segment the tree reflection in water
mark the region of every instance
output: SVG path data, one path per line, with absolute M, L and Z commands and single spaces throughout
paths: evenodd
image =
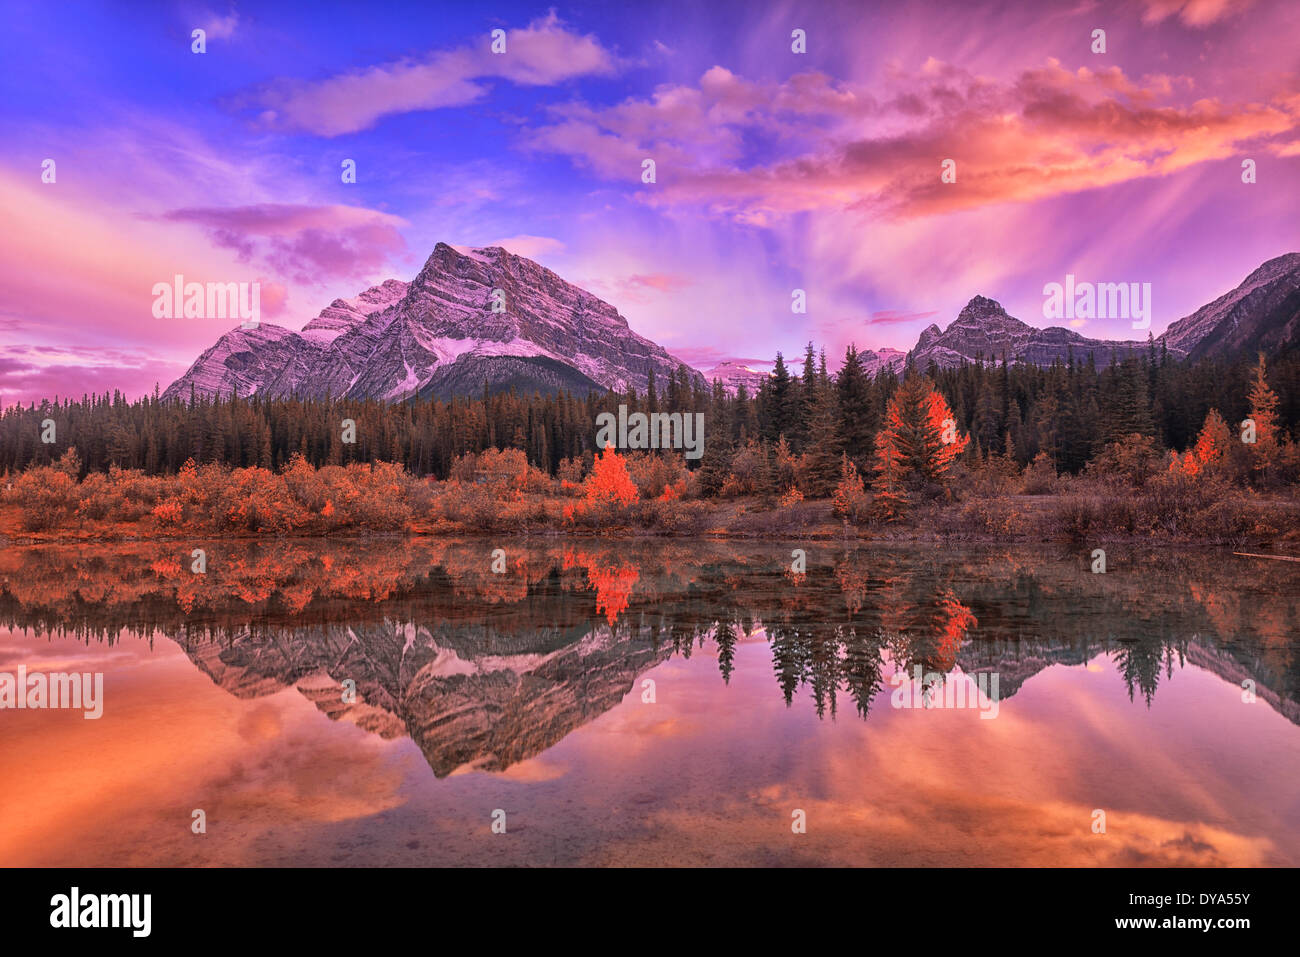
M 88 553 L 80 547 L 8 548 L 0 556 L 0 622 L 40 634 L 75 635 L 89 643 L 163 635 L 175 641 L 218 685 L 242 696 L 266 694 L 294 684 L 332 718 L 346 717 L 383 736 L 410 735 L 439 776 L 470 762 L 496 770 L 538 753 L 619 703 L 641 675 L 671 657 L 705 649 L 716 657 L 722 682 L 731 683 L 740 642 L 767 640 L 776 686 L 789 707 L 806 694 L 819 717 L 834 719 L 845 694 L 864 719 L 895 671 L 974 675 L 997 672 L 1004 701 L 1040 670 L 1054 664 L 1081 664 L 1102 653 L 1112 656 L 1132 698 L 1146 701 L 1188 660 L 1236 684 L 1249 677 L 1263 701 L 1298 724 L 1295 625 L 1299 590 L 1290 569 L 1234 564 L 1213 552 L 1122 556 L 1107 575 L 1091 575 L 1084 555 L 807 546 L 807 572 L 791 573 L 788 546 L 732 542 L 505 542 L 398 540 L 223 542 L 206 545 L 208 574 L 191 573 L 188 546 L 169 543 L 117 543 Z M 347 677 L 357 682 L 358 702 L 344 705 L 333 691 Z M 506 550 L 506 572 L 493 572 L 492 549 Z

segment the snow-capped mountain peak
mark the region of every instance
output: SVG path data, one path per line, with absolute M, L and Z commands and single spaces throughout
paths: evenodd
M 683 364 L 658 345 L 632 331 L 615 307 L 530 260 L 499 247 L 460 249 L 440 242 L 411 282 L 390 279 L 351 298 L 336 300 L 296 333 L 262 322 L 258 338 L 229 332 L 166 391 L 167 398 L 187 398 L 191 390 L 204 395 L 252 394 L 397 399 L 417 395 L 480 394 L 484 386 L 532 391 L 645 390 L 651 368 L 662 383 Z

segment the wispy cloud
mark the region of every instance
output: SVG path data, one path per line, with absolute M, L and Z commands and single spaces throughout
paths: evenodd
M 259 108 L 258 121 L 267 128 L 300 130 L 331 137 L 367 129 L 384 116 L 471 104 L 487 94 L 489 80 L 502 79 L 523 86 L 547 86 L 580 76 L 608 74 L 615 69 L 615 57 L 593 36 L 570 32 L 553 12 L 523 27 L 506 31 L 506 52 L 492 53 L 490 35 L 486 31 L 476 44 L 431 53 L 421 61 L 403 60 L 336 75 L 320 81 L 282 80 L 243 98 Z
M 554 122 L 526 132 L 523 144 L 529 149 L 562 154 L 606 179 L 637 184 L 643 157 L 656 160 L 658 185 L 639 194 L 648 204 L 691 205 L 756 225 L 774 226 L 773 217 L 821 209 L 856 208 L 888 218 L 915 218 L 1008 202 L 1026 202 L 1173 173 L 1195 164 L 1230 157 L 1249 142 L 1278 153 L 1300 128 L 1300 104 L 1283 93 L 1267 101 L 1222 102 L 1211 97 L 1188 101 L 1191 79 L 1160 74 L 1131 79 L 1118 67 L 1067 69 L 1053 58 L 1002 83 L 931 58 L 915 72 L 894 71 L 883 97 L 818 73 L 805 73 L 778 83 L 750 82 L 718 66 L 705 72 L 696 86 L 662 86 L 652 96 L 605 107 L 574 105 L 553 108 Z M 956 183 L 941 182 L 940 162 L 948 157 L 956 162 Z M 761 138 L 781 145 L 753 159 L 747 145 Z
M 260 261 L 276 273 L 303 284 L 316 284 L 341 278 L 358 279 L 366 277 L 407 249 L 399 228 L 407 222 L 396 216 L 358 207 L 337 205 L 321 206 L 280 204 L 260 204 L 251 206 L 190 208 L 168 211 L 162 218 L 168 221 L 195 224 L 204 229 L 217 246 L 236 251 L 239 262 Z
M 872 312 L 867 320 L 867 324 L 872 325 L 912 323 L 932 318 L 938 314 L 934 311 L 918 312 L 913 312 L 890 310 L 878 310 Z
M 185 365 L 153 354 L 145 350 L 95 348 L 72 346 L 56 347 L 40 346 L 0 345 L 0 407 L 58 397 L 78 398 L 83 394 L 105 393 L 130 387 L 140 389 L 150 382 L 158 382 L 164 386 L 185 370 Z
M 224 15 L 220 15 L 209 12 L 202 17 L 198 26 L 205 31 L 207 39 L 229 39 L 234 36 L 240 21 L 239 15 L 235 10 Z
M 1144 12 L 1143 18 L 1146 22 L 1157 23 L 1173 16 L 1190 26 L 1197 27 L 1205 27 L 1249 9 L 1255 0 L 1143 0 Z

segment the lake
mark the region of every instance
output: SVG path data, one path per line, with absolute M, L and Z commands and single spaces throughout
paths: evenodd
M 1229 551 L 1108 549 L 1106 573 L 1093 573 L 1089 550 L 593 539 L 207 542 L 199 574 L 191 545 L 171 541 L 6 548 L 0 551 L 0 674 L 103 674 L 102 717 L 74 708 L 0 709 L 0 866 L 205 865 L 884 865 L 1300 865 L 1300 565 L 1236 557 Z

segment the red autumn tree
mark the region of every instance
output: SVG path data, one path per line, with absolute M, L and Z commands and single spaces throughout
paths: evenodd
M 617 505 L 625 505 L 637 501 L 640 496 L 639 490 L 628 471 L 625 460 L 610 446 L 606 446 L 600 457 L 594 461 L 592 471 L 584 484 L 584 500 L 590 503 L 607 503 Z
M 867 499 L 863 482 L 853 461 L 849 459 L 846 453 L 842 453 L 840 478 L 833 495 L 833 512 L 846 521 L 856 521 L 865 515 L 867 508 Z
M 872 506 L 872 512 L 875 517 L 888 521 L 898 518 L 911 501 L 904 483 L 906 471 L 896 435 L 887 429 L 883 429 L 875 436 L 875 475 L 872 483 L 875 496 Z
M 1267 384 L 1264 354 L 1260 352 L 1249 395 L 1250 407 L 1249 419 L 1254 425 L 1254 443 L 1250 447 L 1253 460 L 1253 470 L 1260 480 L 1266 482 L 1273 476 L 1280 464 L 1282 452 L 1282 437 L 1278 423 L 1278 396 Z
M 593 463 L 592 470 L 582 485 L 583 497 L 579 502 L 566 506 L 564 510 L 565 519 L 572 522 L 577 520 L 602 521 L 618 516 L 626 507 L 639 500 L 640 493 L 627 468 L 625 460 L 608 444 Z
M 1211 408 L 1192 448 L 1186 451 L 1180 459 L 1175 453 L 1171 461 L 1171 471 L 1178 470 L 1190 476 L 1199 475 L 1218 466 L 1228 453 L 1232 439 L 1232 434 L 1226 422 L 1216 409 Z
M 876 435 L 875 476 L 873 483 L 877 500 L 876 511 L 888 519 L 894 517 L 907 502 L 907 484 L 938 484 L 948 476 L 953 465 L 968 446 L 970 438 L 957 430 L 954 416 L 946 401 L 926 376 L 912 376 L 905 381 L 890 399 L 881 431 Z

